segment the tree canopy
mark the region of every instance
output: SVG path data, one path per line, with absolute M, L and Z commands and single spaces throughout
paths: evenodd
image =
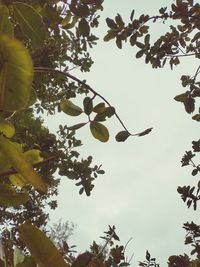
M 104 245 L 98 244 L 94 241 L 89 250 L 77 257 L 73 253 L 73 248 L 68 245 L 66 240 L 57 241 L 62 237 L 52 237 L 54 244 L 48 234 L 48 219 L 47 206 L 54 210 L 57 206 L 57 201 L 52 198 L 58 196 L 58 186 L 62 177 L 67 177 L 75 182 L 80 194 L 90 196 L 96 179 L 105 173 L 101 165 L 93 165 L 93 157 L 82 158 L 78 150 L 82 143 L 75 134 L 83 127 L 88 127 L 88 135 L 104 143 L 113 137 L 118 142 L 124 142 L 129 138 L 142 137 L 151 133 L 152 128 L 134 132 L 129 130 L 112 104 L 86 81 L 72 74 L 72 70 L 77 69 L 84 73 L 89 72 L 93 62 L 89 51 L 98 41 L 98 37 L 94 35 L 94 29 L 98 27 L 100 15 L 103 10 L 103 0 L 83 0 L 57 1 L 53 0 L 21 1 L 4 0 L 0 2 L 0 178 L 0 202 L 1 242 L 4 255 L 0 261 L 0 266 L 20 267 L 45 266 L 73 267 L 100 266 L 105 267 L 130 266 L 130 260 L 125 258 L 126 246 L 118 245 L 119 238 L 113 225 L 103 235 Z M 154 68 L 164 68 L 168 63 L 172 69 L 181 63 L 181 57 L 191 57 L 200 58 L 200 5 L 192 0 L 176 0 L 168 7 L 162 7 L 154 17 L 144 13 L 136 18 L 134 10 L 130 10 L 130 21 L 126 24 L 120 14 L 106 20 L 108 30 L 104 38 L 105 43 L 114 39 L 118 48 L 122 49 L 125 42 L 137 48 L 136 58 L 143 57 L 146 64 L 150 64 Z M 173 98 L 181 104 L 194 121 L 200 121 L 200 111 L 197 104 L 200 93 L 200 83 L 198 79 L 200 69 L 199 64 L 193 76 L 182 74 L 181 79 L 184 92 Z M 191 244 L 193 258 L 187 255 L 172 255 L 168 260 L 168 266 L 200 266 L 200 226 L 187 221 L 183 226 L 186 231 L 185 244 Z M 72 125 L 60 125 L 56 135 L 43 125 L 45 116 L 64 112 L 68 116 L 80 118 L 80 123 Z M 195 186 L 186 185 L 178 187 L 178 192 L 188 208 L 197 209 L 197 204 L 200 198 L 200 182 Z M 182 166 L 191 166 L 191 175 L 196 176 L 200 171 L 200 166 L 194 159 L 200 149 L 200 140 L 193 140 L 191 150 L 185 152 L 182 159 Z M 170 21 L 169 30 L 155 41 L 152 36 L 151 25 L 160 22 L 164 23 Z M 112 117 L 117 119 L 122 129 L 112 137 L 108 128 L 104 123 Z M 139 262 L 139 266 L 159 266 L 147 250 L 145 261 Z M 67 235 L 63 235 L 63 239 L 67 239 Z

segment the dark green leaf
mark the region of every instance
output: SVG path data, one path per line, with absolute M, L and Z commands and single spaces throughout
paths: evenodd
M 87 124 L 85 123 L 78 123 L 80 124 L 76 124 L 72 126 L 66 128 L 69 130 L 75 130 L 79 129 Z
M 136 135 L 139 136 L 139 137 L 142 136 L 149 134 L 152 130 L 154 128 L 149 128 L 144 131 Z
M 195 99 L 191 97 L 188 97 L 184 103 L 185 109 L 187 113 L 192 114 L 190 113 L 194 112 L 195 106 Z
M 119 49 L 123 48 L 122 47 L 122 40 L 121 36 L 118 35 L 116 38 L 116 44 Z
M 107 128 L 102 124 L 98 122 L 93 121 L 93 122 L 90 123 L 90 129 L 93 136 L 97 139 L 102 142 L 107 142 L 109 138 L 109 133 Z
M 124 22 L 120 14 L 117 14 L 116 18 L 115 16 L 115 20 L 119 27 L 122 28 L 124 27 Z
M 130 135 L 131 134 L 126 131 L 122 131 L 118 133 L 115 137 L 116 141 L 119 142 L 124 142 Z
M 79 23 L 79 24 L 78 28 L 81 35 L 87 37 L 89 36 L 90 32 L 90 27 L 86 19 L 84 18 L 82 18 Z
M 93 109 L 93 102 L 91 98 L 89 97 L 85 97 L 83 103 L 84 108 L 84 112 L 88 115 L 90 115 Z
M 106 108 L 105 107 L 105 103 L 101 103 L 97 104 L 93 109 L 93 112 L 100 113 L 104 112 Z
M 193 120 L 200 121 L 200 114 L 195 114 L 192 118 Z
M 135 10 L 133 9 L 130 16 L 130 20 L 133 21 Z
M 106 17 L 106 22 L 109 28 L 114 29 L 118 28 L 117 27 L 117 24 L 115 23 L 113 19 L 107 18 Z
M 134 46 L 136 44 L 137 38 L 138 37 L 137 34 L 133 34 L 130 38 L 130 42 L 131 46 Z
M 106 41 L 109 41 L 113 39 L 118 35 L 118 31 L 113 30 L 109 30 L 107 34 L 105 35 L 104 40 L 104 41 L 108 42 Z
M 69 100 L 65 99 L 67 100 L 62 100 L 60 104 L 61 110 L 65 113 L 71 116 L 78 116 L 83 112 L 81 108 L 74 104 Z
M 141 50 L 136 53 L 136 58 L 139 58 L 143 56 L 145 51 L 143 50 Z
M 184 103 L 186 100 L 188 96 L 188 94 L 187 93 L 183 93 L 183 94 L 178 95 L 173 98 L 176 100 L 176 101 Z

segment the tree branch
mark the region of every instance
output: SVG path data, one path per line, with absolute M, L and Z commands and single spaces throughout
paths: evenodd
M 83 85 L 84 86 L 91 92 L 96 96 L 100 97 L 109 107 L 112 107 L 110 103 L 105 99 L 105 97 L 100 94 L 96 91 L 90 86 L 83 81 L 82 81 L 78 78 L 66 72 L 64 72 L 60 70 L 44 67 L 34 67 L 34 72 L 37 73 L 55 73 L 63 75 L 75 81 L 79 84 Z M 129 133 L 130 136 L 142 136 L 147 134 L 154 128 L 149 128 L 145 130 L 142 132 L 134 134 L 131 134 L 115 110 L 114 113 L 114 114 L 118 120 L 121 125 L 127 133 Z
M 34 67 L 34 71 L 36 72 L 51 73 L 56 73 L 61 74 L 71 79 L 84 86 L 91 92 L 96 96 L 100 97 L 109 107 L 112 107 L 110 103 L 100 94 L 83 81 L 82 81 L 76 77 L 68 73 L 64 72 L 60 70 L 50 68 L 42 67 Z M 115 111 L 114 113 L 116 117 L 120 123 L 121 125 L 124 129 L 126 131 L 129 133 L 130 133 L 119 116 Z

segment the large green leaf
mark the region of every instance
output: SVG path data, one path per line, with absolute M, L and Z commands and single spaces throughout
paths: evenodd
M 13 2 L 13 7 L 14 15 L 22 31 L 31 41 L 33 48 L 37 48 L 41 47 L 46 37 L 46 32 L 44 24 L 41 16 L 37 13 L 35 9 L 34 9 L 30 6 L 24 3 L 19 2 L 15 2 L 14 4 Z
M 69 100 L 65 99 L 67 100 L 62 100 L 60 104 L 61 110 L 65 113 L 71 116 L 77 116 L 81 114 L 83 112 L 81 108 L 74 104 Z
M 102 142 L 107 142 L 109 138 L 109 133 L 107 128 L 102 124 L 98 122 L 93 121 L 93 122 L 90 123 L 90 129 L 93 136 L 97 139 Z
M 28 193 L 26 192 L 16 192 L 14 188 L 10 185 L 6 184 L 0 184 L 0 206 L 7 207 L 13 207 L 18 206 L 22 204 L 23 204 L 28 201 Z
M 0 33 L 2 34 L 6 34 L 12 36 L 13 36 L 13 28 L 12 24 L 9 19 L 9 11 L 6 5 L 1 5 L 0 8 Z
M 7 120 L 3 119 L 0 119 L 0 133 L 3 133 L 6 137 L 10 138 L 14 136 L 13 135 L 15 134 L 15 128 L 13 124 Z
M 22 240 L 29 250 L 31 254 L 37 263 L 42 267 L 68 267 L 70 266 L 66 263 L 57 249 L 47 236 L 41 231 L 37 228 L 35 227 L 31 224 L 26 223 L 19 226 L 20 235 L 20 239 Z
M 6 35 L 0 35 L 0 110 L 6 110 L 13 111 L 21 109 L 28 103 L 30 96 L 31 86 L 33 74 L 33 70 L 32 61 L 27 49 L 26 49 L 22 43 L 15 39 L 11 38 Z
M 14 145 L 8 139 L 1 135 L 0 138 L 0 150 L 9 160 L 16 171 L 23 176 L 23 178 L 31 184 L 37 189 L 43 192 L 47 192 L 47 186 L 46 184 L 41 177 L 37 174 L 32 167 L 32 166 L 26 159 L 22 152 L 18 151 Z

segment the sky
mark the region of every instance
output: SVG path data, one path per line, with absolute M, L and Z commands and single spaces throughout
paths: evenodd
M 135 15 L 143 13 L 155 14 L 162 5 L 167 6 L 171 1 L 121 0 L 105 0 L 100 27 L 95 32 L 100 38 L 98 45 L 92 49 L 91 53 L 94 63 L 90 73 L 75 73 L 78 78 L 86 79 L 88 84 L 105 97 L 113 105 L 125 124 L 131 132 L 139 132 L 153 126 L 152 133 L 144 137 L 129 138 L 125 143 L 116 143 L 114 135 L 122 129 L 118 121 L 114 118 L 107 123 L 111 136 L 110 141 L 104 144 L 92 138 L 88 129 L 80 129 L 78 135 L 84 144 L 79 151 L 83 157 L 93 154 L 94 162 L 102 165 L 106 173 L 98 178 L 95 183 L 95 187 L 90 197 L 78 194 L 78 189 L 73 182 L 66 178 L 62 178 L 59 190 L 58 202 L 59 206 L 51 215 L 51 221 L 56 222 L 60 217 L 64 221 L 73 221 L 77 226 L 69 243 L 77 245 L 77 250 L 84 252 L 94 240 L 101 242 L 99 238 L 109 225 L 114 225 L 121 240 L 120 244 L 124 244 L 132 237 L 132 241 L 128 246 L 126 254 L 129 258 L 134 253 L 131 266 L 138 266 L 138 261 L 143 260 L 147 249 L 163 267 L 167 266 L 167 258 L 171 255 L 178 255 L 191 250 L 184 245 L 185 232 L 182 228 L 183 222 L 192 221 L 199 223 L 198 213 L 186 207 L 177 192 L 178 185 L 196 184 L 198 178 L 190 176 L 192 169 L 186 167 L 182 168 L 180 161 L 185 151 L 190 149 L 192 140 L 199 140 L 198 123 L 192 120 L 190 115 L 186 114 L 183 105 L 173 100 L 174 96 L 183 92 L 180 80 L 182 74 L 193 74 L 198 66 L 197 60 L 191 58 L 183 59 L 181 65 L 172 71 L 167 66 L 162 69 L 152 69 L 150 65 L 145 65 L 144 60 L 135 58 L 135 51 L 128 43 L 120 51 L 113 42 L 106 43 L 102 41 L 107 29 L 105 22 L 106 17 L 113 17 L 119 12 L 127 22 L 133 8 L 137 11 Z M 67 124 L 72 120 L 66 115 L 60 113 L 58 118 L 53 116 L 47 118 L 46 122 L 50 130 L 56 132 L 60 123 Z M 159 36 L 167 26 L 159 23 L 153 26 L 152 32 L 153 36 Z M 75 119 L 72 124 L 79 122 Z

